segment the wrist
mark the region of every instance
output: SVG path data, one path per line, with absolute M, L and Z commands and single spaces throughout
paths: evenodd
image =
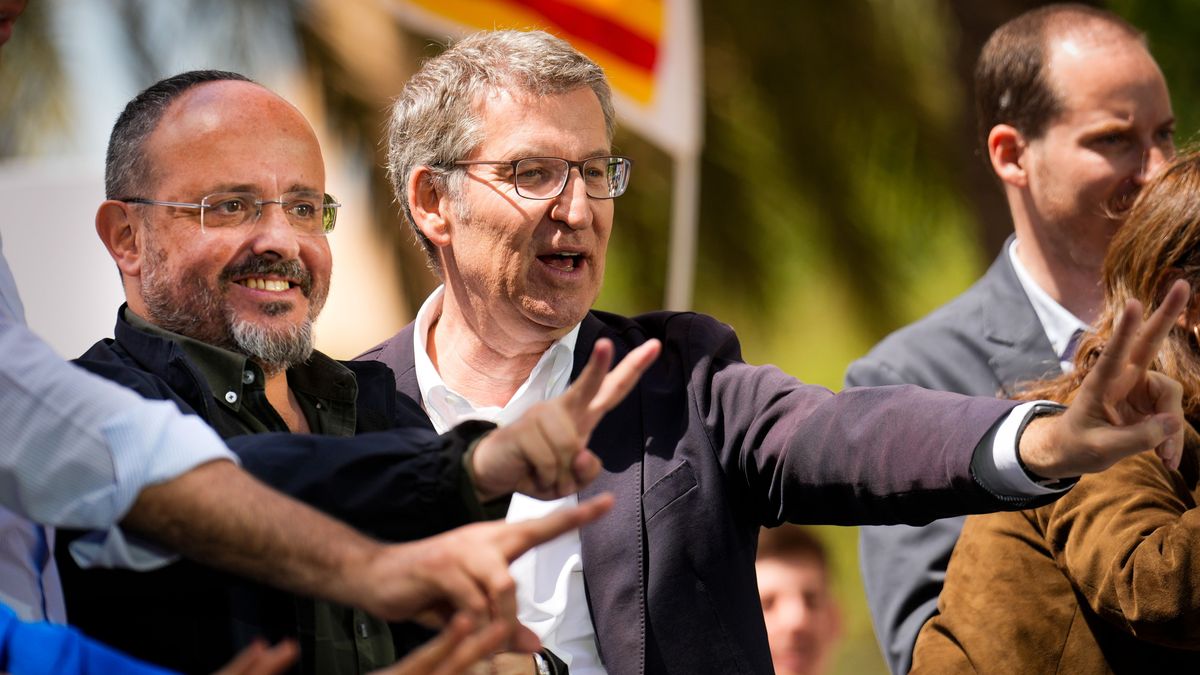
M 386 587 L 387 580 L 378 570 L 381 559 L 386 549 L 384 545 L 365 536 L 360 536 L 354 541 L 338 547 L 340 551 L 334 570 L 325 580 L 326 592 L 320 594 L 336 602 L 364 610 L 374 615 L 387 618 L 387 612 L 378 606 L 380 589 Z
M 475 463 L 481 445 L 487 443 L 487 439 L 491 436 L 491 431 L 487 431 L 471 441 L 463 455 L 462 459 L 464 470 L 479 502 L 484 503 L 491 501 L 504 494 L 481 482 Z
M 1059 418 L 1067 407 L 1053 403 L 1038 403 L 1030 409 L 1017 432 L 1017 463 L 1031 481 L 1043 487 L 1054 487 L 1063 480 L 1076 477 L 1069 470 L 1060 466 L 1055 449 L 1062 445 L 1055 439 Z

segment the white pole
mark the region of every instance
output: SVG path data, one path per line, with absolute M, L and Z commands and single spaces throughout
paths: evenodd
M 698 223 L 700 177 L 699 152 L 676 156 L 673 172 L 672 210 L 665 297 L 665 309 L 683 312 L 692 308 Z

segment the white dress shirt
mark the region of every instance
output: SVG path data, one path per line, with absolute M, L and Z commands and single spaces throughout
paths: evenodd
M 510 570 L 517 584 L 518 619 L 538 636 L 543 645 L 566 663 L 573 675 L 605 675 L 595 644 L 595 633 L 585 598 L 579 534 L 574 530 L 555 540 L 533 549 L 513 562 Z M 444 288 L 438 288 L 423 304 L 415 319 L 414 334 L 415 368 L 423 405 L 437 432 L 443 433 L 464 420 L 481 419 L 502 425 L 514 421 L 534 404 L 561 395 L 567 388 L 574 360 L 574 350 L 579 331 L 579 325 L 550 347 L 535 366 L 528 378 L 504 407 L 477 406 L 447 387 L 428 356 L 427 337 L 434 320 L 441 315 Z M 509 523 L 531 519 L 578 504 L 576 495 L 555 500 L 543 501 L 517 493 L 513 495 L 507 517 Z
M 213 459 L 235 459 L 218 436 L 196 416 L 183 416 L 171 402 L 149 402 L 124 388 L 68 364 L 26 327 L 23 308 L 11 272 L 0 250 L 0 599 L 25 620 L 66 621 L 53 554 L 53 531 L 33 524 L 96 529 L 97 533 L 71 550 L 82 564 L 137 567 L 166 562 L 168 558 L 127 542 L 117 525 L 143 487 L 168 480 Z
M 1008 248 L 1009 258 L 1019 282 L 1027 296 L 1055 353 L 1060 356 L 1060 364 L 1065 372 L 1070 372 L 1074 363 L 1069 359 L 1061 359 L 1073 335 L 1078 331 L 1086 331 L 1089 326 L 1056 301 L 1043 289 L 1036 282 L 1022 263 L 1017 253 L 1019 241 L 1015 239 Z
M 579 534 L 574 530 L 553 541 L 533 549 L 512 563 L 510 570 L 517 584 L 518 619 L 540 637 L 543 645 L 567 664 L 572 675 L 607 675 L 595 645 L 595 632 L 585 598 Z M 426 299 L 415 318 L 413 335 L 415 368 L 423 406 L 439 434 L 466 420 L 481 419 L 502 425 L 515 420 L 532 405 L 564 393 L 569 383 L 579 325 L 550 347 L 506 406 L 478 407 L 446 386 L 427 353 L 427 335 L 441 312 L 445 288 L 439 287 Z M 1017 460 L 1017 433 L 1035 401 L 1016 407 L 998 427 L 987 462 L 980 462 L 978 478 L 996 494 L 1024 497 L 1063 491 L 1034 484 Z M 546 502 L 514 493 L 507 518 L 511 522 L 535 518 L 578 503 L 575 496 Z

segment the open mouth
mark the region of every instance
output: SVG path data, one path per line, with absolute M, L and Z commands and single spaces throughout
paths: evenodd
M 537 256 L 539 260 L 548 266 L 561 271 L 573 271 L 584 261 L 584 254 L 577 252 L 562 252 Z

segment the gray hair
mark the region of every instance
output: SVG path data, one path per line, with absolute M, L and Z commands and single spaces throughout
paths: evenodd
M 152 168 L 144 150 L 146 141 L 157 127 L 167 108 L 185 92 L 202 83 L 228 80 L 254 82 L 239 73 L 216 70 L 195 70 L 182 73 L 159 81 L 144 90 L 128 103 L 114 124 L 107 150 L 105 172 L 106 198 L 117 199 L 139 196 L 138 192 L 148 189 Z
M 587 85 L 596 95 L 604 114 L 607 137 L 611 141 L 615 124 L 611 90 L 601 67 L 563 40 L 542 31 L 504 31 L 478 32 L 450 46 L 445 52 L 427 61 L 411 79 L 393 105 L 387 136 L 389 176 L 397 199 L 435 274 L 442 275 L 436 249 L 417 227 L 407 200 L 407 186 L 413 172 L 422 165 L 430 168 L 437 188 L 444 190 L 459 204 L 464 179 L 461 173 L 451 171 L 453 162 L 468 156 L 484 141 L 477 106 L 487 93 L 502 90 L 542 96 L 568 93 Z

